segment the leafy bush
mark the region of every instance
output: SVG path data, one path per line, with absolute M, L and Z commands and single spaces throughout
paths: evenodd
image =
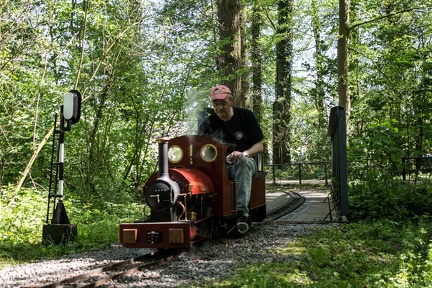
M 349 142 L 349 157 L 350 161 L 349 170 L 350 185 L 349 189 L 350 205 L 352 220 L 366 220 L 388 219 L 394 221 L 404 221 L 420 217 L 424 214 L 428 215 L 432 209 L 432 185 L 429 171 L 430 158 L 409 160 L 403 157 L 409 155 L 420 156 L 425 154 L 423 150 L 416 146 L 407 149 L 411 143 L 405 129 L 401 129 L 403 124 L 394 119 L 390 121 L 372 122 L 365 127 L 364 135 L 350 137 Z
M 349 187 L 350 203 L 350 208 L 352 220 L 369 220 L 386 219 L 394 221 L 406 221 L 406 220 L 420 217 L 425 214 L 429 214 L 432 209 L 432 187 L 429 183 L 415 184 L 396 178 L 384 173 L 379 173 L 372 169 L 369 169 L 366 177 L 362 180 L 353 181 Z
M 47 196 L 45 192 L 29 189 L 22 189 L 14 199 L 12 205 L 8 205 L 12 189 L 4 188 L 2 191 L 0 217 L 0 266 L 49 258 L 77 252 L 103 248 L 118 242 L 118 223 L 123 222 L 129 222 L 143 218 L 143 205 L 126 201 L 122 203 L 118 203 L 99 201 L 89 204 L 82 203 L 80 199 L 68 198 L 64 201 L 70 222 L 78 226 L 77 240 L 64 245 L 46 245 L 42 243 L 42 229 L 46 219 L 47 205 Z

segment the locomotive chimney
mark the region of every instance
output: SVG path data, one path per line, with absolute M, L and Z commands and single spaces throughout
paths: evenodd
M 160 138 L 158 139 L 159 149 L 159 159 L 158 166 L 159 164 L 158 178 L 163 178 L 168 177 L 169 179 L 168 168 L 168 146 L 169 138 L 165 137 L 164 138 Z

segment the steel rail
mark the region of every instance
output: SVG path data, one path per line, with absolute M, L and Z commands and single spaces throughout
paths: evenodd
M 85 272 L 81 274 L 75 275 L 71 277 L 63 279 L 59 281 L 48 284 L 30 284 L 21 287 L 26 288 L 55 288 L 64 287 L 66 283 L 66 285 L 73 285 L 73 287 L 97 287 L 102 285 L 109 281 L 125 276 L 130 275 L 139 271 L 145 268 L 147 268 L 171 261 L 186 252 L 182 251 L 167 255 L 160 259 L 150 262 L 142 264 L 136 262 L 147 259 L 150 259 L 154 257 L 159 256 L 160 253 L 156 252 L 152 252 L 147 254 L 141 255 L 137 257 L 128 259 L 120 262 L 108 265 Z M 114 271 L 115 269 L 122 268 L 124 266 L 129 266 L 136 265 L 135 267 L 127 269 L 118 273 L 113 274 L 82 286 L 75 285 L 74 283 L 87 279 L 91 276 L 95 275 Z M 153 277 L 143 277 L 144 279 Z

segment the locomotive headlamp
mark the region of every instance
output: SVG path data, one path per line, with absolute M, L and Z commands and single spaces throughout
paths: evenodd
M 168 158 L 171 163 L 177 163 L 181 161 L 183 157 L 183 151 L 180 146 L 175 145 L 173 146 L 171 146 L 168 150 Z
M 200 153 L 202 159 L 207 162 L 211 162 L 215 160 L 216 159 L 218 154 L 215 146 L 211 144 L 206 144 L 201 148 Z

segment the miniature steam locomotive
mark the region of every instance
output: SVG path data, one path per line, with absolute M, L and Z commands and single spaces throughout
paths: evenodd
M 127 248 L 139 248 L 176 249 L 188 247 L 192 244 L 202 240 L 235 234 L 243 234 L 248 231 L 250 223 L 237 223 L 236 198 L 236 182 L 229 179 L 226 169 L 226 152 L 230 145 L 222 143 L 214 139 L 203 136 L 193 135 L 187 135 L 171 139 L 165 138 L 158 139 L 159 151 L 159 171 L 153 174 L 143 187 L 146 204 L 150 207 L 151 212 L 146 222 L 136 223 L 120 223 L 120 242 Z M 253 180 L 249 207 L 251 222 L 262 222 L 266 216 L 265 181 L 266 173 L 262 170 L 263 165 L 261 159 L 256 159 L 258 171 Z

